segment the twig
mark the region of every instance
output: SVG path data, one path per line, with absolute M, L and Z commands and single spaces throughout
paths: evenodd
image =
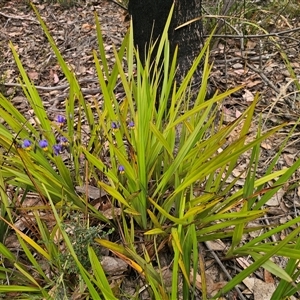
M 34 24 L 38 24 L 40 23 L 36 20 L 25 16 L 21 16 L 9 15 L 2 12 L 0 12 L 0 16 L 1 15 L 9 19 L 25 20 L 26 20 L 36 23 Z
M 275 93 L 280 93 L 279 89 L 267 78 L 263 71 L 259 69 L 254 67 L 248 63 L 246 63 L 246 66 L 250 69 L 258 74 L 259 74 L 259 75 L 267 85 L 268 85 L 275 91 L 277 92 Z
M 265 215 L 264 217 L 264 221 L 269 227 L 270 225 L 270 223 L 267 217 Z M 277 243 L 278 241 L 275 236 L 276 235 L 272 235 L 271 238 L 274 243 Z
M 224 265 L 216 254 L 209 245 L 209 244 L 210 243 L 204 242 L 206 246 L 213 256 L 217 263 L 225 274 L 229 280 L 232 280 L 232 278 L 230 274 L 228 272 Z M 238 294 L 240 298 L 240 300 L 246 300 L 246 299 L 240 290 L 236 285 L 234 288 Z
M 116 4 L 122 8 L 127 11 L 128 9 L 126 6 L 119 1 L 115 0 L 111 0 L 112 2 Z
M 221 35 L 217 34 L 213 35 L 213 37 L 224 38 L 232 38 L 236 39 L 247 38 L 259 38 L 275 36 L 285 35 L 285 34 L 297 31 L 300 31 L 300 27 L 296 27 L 296 28 L 291 29 L 274 33 L 263 34 L 251 35 Z M 208 37 L 211 35 L 204 35 L 204 37 Z
M 48 91 L 63 90 L 69 88 L 69 84 L 63 84 L 65 85 L 52 86 L 48 87 L 42 86 L 35 86 L 36 89 L 44 91 Z M 5 83 L 1 84 L 0 82 L 0 86 L 2 85 L 8 87 L 22 87 L 22 85 L 17 83 Z M 88 83 L 97 82 L 97 80 L 95 79 L 91 79 L 85 78 L 87 79 L 78 80 L 79 85 L 80 84 L 84 83 Z
M 272 54 L 268 54 L 260 56 L 256 56 L 250 57 L 251 56 L 246 57 L 242 56 L 234 57 L 226 60 L 226 62 L 234 62 L 243 60 L 246 61 L 254 61 L 267 60 L 274 56 L 275 56 L 279 53 L 274 53 Z M 224 59 L 220 60 L 217 59 L 212 61 L 217 64 L 218 64 L 218 66 L 222 65 L 223 62 L 224 64 Z
M 286 97 L 287 94 L 283 93 L 286 91 L 290 84 L 294 82 L 296 80 L 292 79 L 283 87 L 285 88 L 278 89 L 267 77 L 262 70 L 255 67 L 254 67 L 247 62 L 246 61 L 246 66 L 250 69 L 258 74 L 267 85 L 268 85 L 278 94 L 277 97 L 276 101 L 271 105 L 271 109 L 268 109 L 268 113 L 267 116 L 263 125 L 264 126 L 268 119 L 270 118 L 268 118 L 271 113 L 271 112 L 276 105 L 277 102 L 281 99 L 283 99 L 289 107 L 291 107 L 291 103 L 293 103 L 293 99 L 291 99 L 288 97 Z

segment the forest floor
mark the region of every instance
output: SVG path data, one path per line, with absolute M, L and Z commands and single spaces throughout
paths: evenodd
M 287 122 L 287 126 L 274 136 L 261 145 L 261 153 L 262 157 L 259 171 L 263 172 L 277 152 L 290 129 L 297 122 L 300 115 L 300 98 L 299 91 L 287 68 L 292 67 L 296 78 L 300 78 L 300 17 L 292 19 L 284 15 L 279 15 L 276 20 L 270 20 L 269 34 L 261 34 L 255 37 L 251 31 L 247 37 L 237 33 L 239 38 L 229 37 L 216 39 L 209 58 L 213 64 L 210 80 L 213 87 L 221 91 L 240 85 L 245 87 L 239 92 L 227 98 L 222 107 L 226 123 L 235 120 L 248 106 L 253 100 L 258 92 L 260 99 L 257 109 L 257 116 L 261 115 L 265 129 Z M 32 112 L 17 81 L 19 73 L 9 46 L 9 41 L 17 51 L 25 69 L 39 91 L 50 118 L 54 118 L 64 110 L 64 99 L 68 96 L 68 86 L 53 52 L 30 6 L 23 1 L 15 0 L 0 0 L 0 92 L 11 100 L 28 118 L 32 118 Z M 88 0 L 66 9 L 57 4 L 39 3 L 35 1 L 36 7 L 47 25 L 65 60 L 75 72 L 83 89 L 86 99 L 101 97 L 97 80 L 97 76 L 93 61 L 92 49 L 98 49 L 94 20 L 94 11 L 98 14 L 102 28 L 107 56 L 113 58 L 113 47 L 119 47 L 129 25 L 127 12 L 112 1 L 104 0 L 95 1 Z M 266 205 L 270 208 L 269 222 L 276 222 L 282 224 L 300 213 L 300 189 L 290 189 L 286 186 Z M 242 288 L 248 299 L 267 300 L 276 283 L 267 272 L 257 272 L 256 279 L 245 282 Z M 299 156 L 300 143 L 299 136 L 299 128 L 297 128 L 289 144 L 285 147 L 282 157 L 277 166 L 278 169 L 290 166 Z M 207 250 L 207 275 L 211 291 L 218 289 L 227 279 Z M 237 259 L 231 262 L 226 262 L 226 267 L 232 275 L 243 268 L 243 264 L 247 265 L 247 260 Z M 211 250 L 222 256 L 227 246 L 220 241 L 210 244 Z M 241 174 L 250 158 L 245 157 L 244 163 L 239 164 Z M 242 175 L 236 184 L 240 187 L 244 183 Z M 261 294 L 255 294 L 254 284 Z M 293 180 L 299 178 L 299 174 L 295 174 Z M 261 11 L 262 17 L 268 13 Z M 253 134 L 257 133 L 254 125 Z M 232 177 L 241 175 L 233 173 Z

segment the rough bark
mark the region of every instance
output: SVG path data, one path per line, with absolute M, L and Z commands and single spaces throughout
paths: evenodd
M 169 38 L 171 46 L 171 55 L 174 51 L 176 46 L 178 46 L 178 70 L 176 78 L 179 82 L 189 69 L 193 61 L 201 49 L 202 24 L 200 19 L 179 29 L 175 29 L 179 26 L 189 21 L 199 18 L 201 14 L 201 0 L 129 0 L 129 11 L 132 16 L 134 35 L 134 40 L 140 54 L 141 60 L 144 61 L 145 53 L 151 40 L 154 41 L 162 34 L 172 3 L 175 2 L 174 12 L 169 30 Z M 194 79 L 195 82 L 199 82 L 201 78 L 200 72 L 196 72 Z
M 175 29 L 179 26 L 196 19 L 201 16 L 201 0 L 175 0 L 175 5 L 173 18 L 171 27 L 169 33 L 169 37 L 171 44 L 171 48 L 173 52 L 177 45 L 178 47 L 178 54 L 177 58 L 178 64 L 178 71 L 177 78 L 179 79 L 187 74 L 186 73 L 190 68 L 194 60 L 197 56 L 201 50 L 202 38 L 202 25 L 201 20 L 195 21 L 181 28 Z M 201 80 L 201 75 L 199 69 L 194 76 L 194 82 Z
M 139 51 L 140 58 L 143 63 L 146 54 L 149 44 L 154 42 L 160 37 L 162 33 L 173 2 L 173 0 L 129 0 L 128 8 L 129 12 L 132 16 L 133 25 L 134 39 L 136 45 Z

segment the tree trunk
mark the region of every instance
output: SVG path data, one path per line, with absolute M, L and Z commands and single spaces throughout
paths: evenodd
M 201 15 L 201 0 L 175 0 L 174 13 L 170 30 L 169 38 L 171 43 L 171 48 L 173 52 L 176 46 L 178 46 L 178 54 L 177 58 L 178 68 L 177 79 L 181 79 L 187 72 L 190 68 L 194 60 L 198 55 L 201 50 L 202 36 L 202 24 L 201 20 L 194 21 L 187 25 L 178 29 L 175 28 L 186 23 L 192 20 L 198 19 Z M 201 77 L 200 70 L 196 70 L 198 71 L 194 74 L 194 83 L 201 81 Z
M 134 37 L 134 41 L 139 51 L 140 58 L 143 63 L 148 50 L 149 44 L 157 40 L 163 31 L 166 21 L 170 11 L 173 0 L 129 0 L 128 8 L 129 12 L 132 16 Z
M 129 12 L 132 16 L 133 23 L 134 39 L 136 45 L 139 50 L 141 60 L 143 63 L 150 42 L 153 42 L 160 37 L 162 33 L 173 2 L 175 3 L 174 12 L 169 30 L 169 38 L 171 47 L 171 56 L 173 53 L 177 45 L 178 47 L 178 58 L 177 56 L 178 68 L 176 78 L 177 82 L 181 80 L 191 66 L 194 59 L 199 53 L 201 49 L 202 33 L 202 24 L 200 19 L 178 29 L 175 29 L 179 26 L 184 24 L 189 21 L 199 18 L 201 14 L 201 0 L 129 0 Z M 194 77 L 194 83 L 200 82 L 201 78 L 199 70 Z

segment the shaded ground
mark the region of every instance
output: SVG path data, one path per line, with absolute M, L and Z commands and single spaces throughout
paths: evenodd
M 49 113 L 54 114 L 63 108 L 63 102 L 67 96 L 68 86 L 47 40 L 33 12 L 26 3 L 18 1 L 6 1 L 0 7 L 0 20 L 1 24 L 0 35 L 0 47 L 1 51 L 0 62 L 0 69 L 1 83 L 6 83 L 5 88 L 1 85 L 1 89 L 5 96 L 11 97 L 13 103 L 17 104 L 22 111 L 27 111 L 26 103 L 19 92 L 20 88 L 16 87 L 18 72 L 8 45 L 10 40 L 13 43 L 30 78 L 38 88 L 40 94 Z M 97 5 L 90 1 L 86 1 L 84 5 L 77 5 L 64 9 L 60 5 L 36 4 L 37 8 L 48 27 L 54 40 L 65 60 L 77 75 L 87 99 L 99 96 L 100 91 L 96 83 L 96 72 L 94 67 L 92 49 L 98 49 L 94 23 L 94 11 L 99 15 L 108 56 L 113 56 L 113 45 L 120 45 L 128 24 L 123 21 L 125 17 L 124 10 L 117 5 L 110 1 L 97 1 Z
M 273 35 L 265 34 L 258 37 L 220 38 L 211 52 L 211 60 L 214 64 L 211 77 L 211 85 L 222 91 L 240 84 L 244 85 L 244 89 L 227 99 L 223 108 L 227 122 L 234 120 L 253 100 L 255 94 L 260 92 L 261 100 L 257 108 L 257 113 L 261 113 L 265 128 L 285 122 L 290 122 L 288 127 L 262 145 L 262 160 L 259 170 L 263 171 L 278 150 L 289 129 L 298 119 L 300 112 L 299 93 L 286 64 L 287 58 L 298 79 L 300 75 L 299 52 L 300 31 L 296 28 L 300 26 L 300 19 L 288 19 L 280 15 L 276 20 L 271 20 Z M 30 118 L 32 116 L 17 81 L 18 72 L 8 45 L 10 40 L 16 49 L 30 77 L 37 86 L 49 115 L 53 117 L 64 110 L 64 101 L 68 94 L 68 86 L 52 51 L 33 12 L 27 4 L 16 0 L 0 1 L 0 91 L 6 96 L 25 114 Z M 66 9 L 54 4 L 36 4 L 54 39 L 66 61 L 79 77 L 87 101 L 93 97 L 100 100 L 101 95 L 93 62 L 92 49 L 98 49 L 94 24 L 94 11 L 99 15 L 108 56 L 113 57 L 113 45 L 119 46 L 126 32 L 128 23 L 125 19 L 125 11 L 113 2 L 105 0 L 89 1 Z M 290 190 L 286 185 L 278 196 L 268 203 L 272 219 L 260 221 L 283 223 L 299 213 L 300 202 L 297 188 Z M 211 292 L 221 286 L 228 279 L 215 263 L 210 253 L 206 252 L 207 271 Z M 290 165 L 299 155 L 299 130 L 295 130 L 291 143 L 287 146 L 277 167 L 279 169 Z M 274 287 L 274 280 L 268 274 L 256 272 L 256 286 L 270 285 L 270 288 Z M 232 276 L 243 268 L 243 260 L 233 262 L 227 262 L 226 266 Z M 218 251 L 221 255 L 227 246 L 221 242 L 217 244 L 206 245 L 211 250 Z M 250 160 L 245 156 L 233 177 L 238 177 Z M 252 292 L 249 284 L 241 287 L 245 293 L 248 291 L 252 299 L 259 300 L 259 296 Z M 243 186 L 244 180 L 242 175 L 237 185 Z M 295 174 L 294 179 L 299 178 L 299 174 Z M 255 121 L 252 133 L 255 134 Z M 263 18 L 267 13 L 261 12 Z

